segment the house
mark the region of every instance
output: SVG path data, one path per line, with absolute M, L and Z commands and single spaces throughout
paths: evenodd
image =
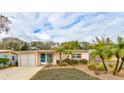
M 15 51 L 9 50 L 0 50 L 0 58 L 8 58 L 9 60 L 8 65 L 12 64 L 10 65 L 16 65 L 18 62 L 18 55 Z
M 19 51 L 18 54 L 18 66 L 30 66 L 28 67 L 33 66 L 38 66 L 48 63 L 50 60 L 54 66 L 55 64 L 56 66 L 56 61 L 59 60 L 59 54 L 54 50 L 37 50 L 35 51 Z M 70 50 L 72 51 L 72 55 L 73 56 L 69 55 L 70 58 L 79 60 L 80 59 L 85 59 L 89 60 L 89 51 L 87 50 Z M 63 53 L 62 54 L 62 59 L 68 58 L 67 57 L 67 55 Z

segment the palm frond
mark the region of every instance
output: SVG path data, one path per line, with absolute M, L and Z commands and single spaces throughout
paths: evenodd
M 91 57 L 95 58 L 100 56 L 100 51 L 94 51 L 91 53 Z

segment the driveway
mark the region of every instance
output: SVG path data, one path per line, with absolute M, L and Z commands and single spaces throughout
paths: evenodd
M 42 66 L 38 67 L 14 67 L 0 70 L 0 80 L 28 80 L 40 70 L 44 67 Z

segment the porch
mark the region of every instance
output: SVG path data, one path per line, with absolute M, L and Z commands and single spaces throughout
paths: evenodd
M 56 63 L 55 56 L 55 55 L 54 51 L 50 50 L 46 50 L 48 51 L 38 51 L 38 65 L 43 65 L 49 63 Z

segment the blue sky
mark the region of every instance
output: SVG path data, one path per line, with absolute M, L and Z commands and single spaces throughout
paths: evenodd
M 124 13 L 120 13 L 118 12 L 114 13 L 104 12 L 72 12 L 74 13 L 69 12 L 63 13 L 65 12 L 56 13 L 48 12 L 44 13 L 36 12 L 29 12 L 31 13 L 25 12 L 15 12 L 13 13 L 10 12 L 6 13 L 0 13 L 1 14 L 7 16 L 12 22 L 12 24 L 10 26 L 10 31 L 7 35 L 3 33 L 0 34 L 1 39 L 2 38 L 7 37 L 17 37 L 26 41 L 50 41 L 61 42 L 75 40 L 83 41 L 87 41 L 92 42 L 92 41 L 95 37 L 96 36 L 100 37 L 101 36 L 111 37 L 124 30 Z M 124 37 L 124 33 L 123 33 L 119 35 L 123 37 Z

